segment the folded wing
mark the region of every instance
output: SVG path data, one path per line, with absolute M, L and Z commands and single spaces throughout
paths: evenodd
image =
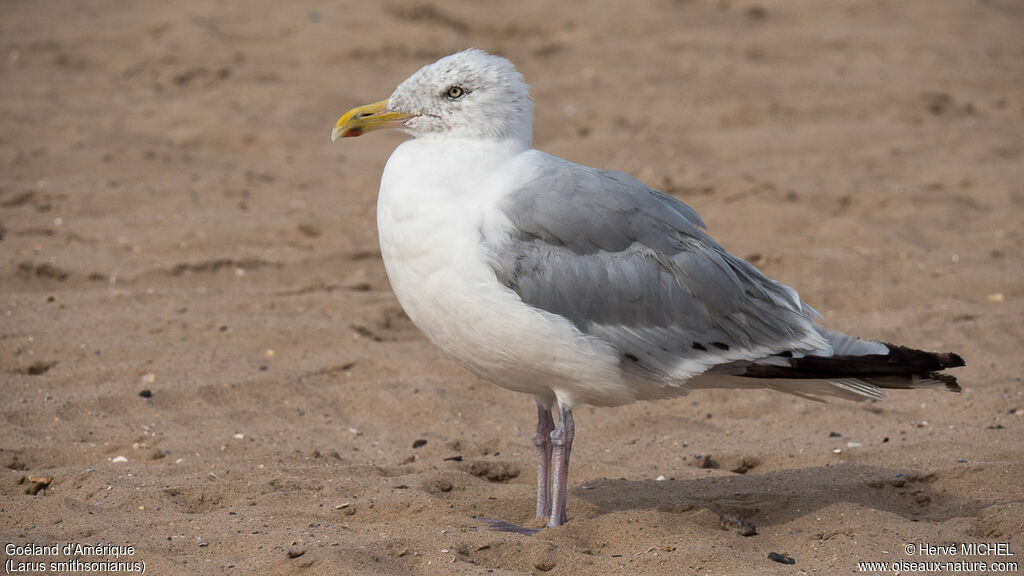
M 582 332 L 603 339 L 621 353 L 623 367 L 639 375 L 668 383 L 678 383 L 719 365 L 754 360 L 789 351 L 831 353 L 831 347 L 814 325 L 815 312 L 800 301 L 795 291 L 764 276 L 750 264 L 728 253 L 705 233 L 700 216 L 680 201 L 651 189 L 629 176 L 618 172 L 595 170 L 542 154 L 538 175 L 507 197 L 501 208 L 513 225 L 506 238 L 491 239 L 491 264 L 499 281 L 516 292 L 525 303 L 572 321 Z

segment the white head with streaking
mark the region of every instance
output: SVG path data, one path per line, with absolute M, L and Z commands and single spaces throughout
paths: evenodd
M 573 406 L 589 404 L 608 406 L 671 397 L 706 388 L 768 388 L 808 398 L 832 396 L 854 400 L 881 398 L 883 389 L 933 388 L 960 391 L 955 377 L 942 371 L 965 364 L 957 354 L 929 352 L 861 339 L 824 328 L 794 290 L 767 277 L 711 239 L 695 210 L 625 174 L 580 165 L 531 148 L 532 105 L 525 82 L 508 60 L 469 49 L 425 66 L 399 85 L 389 99 L 350 110 L 334 126 L 334 139 L 389 127 L 413 135 L 390 156 L 383 173 L 376 211 L 381 254 L 393 291 L 409 317 L 433 343 L 480 376 L 508 389 L 534 395 L 538 406 L 536 515 L 555 527 L 565 523 L 568 467 L 574 434 Z
M 417 138 L 435 137 L 503 140 L 512 138 L 528 145 L 532 138 L 533 103 L 523 77 L 507 59 L 475 49 L 469 49 L 446 57 L 422 68 L 400 84 L 388 99 L 354 109 L 341 118 L 333 131 L 332 140 L 344 137 L 357 136 L 370 131 L 390 127 L 397 128 Z

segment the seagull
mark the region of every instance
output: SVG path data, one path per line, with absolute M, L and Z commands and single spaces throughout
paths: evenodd
M 574 434 L 573 408 L 579 405 L 611 406 L 679 396 L 700 388 L 771 389 L 814 400 L 829 396 L 853 400 L 880 399 L 884 389 L 928 388 L 960 391 L 956 378 L 941 370 L 965 365 L 958 354 L 929 352 L 855 337 L 821 327 L 819 315 L 793 289 L 771 279 L 712 240 L 698 214 L 688 206 L 624 173 L 580 165 L 532 148 L 533 101 L 523 77 L 508 59 L 470 48 L 425 66 L 400 83 L 388 99 L 355 108 L 340 116 L 331 140 L 392 128 L 412 136 L 393 151 L 382 174 L 377 207 L 377 223 L 382 257 L 393 292 L 410 319 L 435 345 L 478 376 L 511 390 L 536 397 L 537 514 L 551 528 L 565 524 L 568 469 Z

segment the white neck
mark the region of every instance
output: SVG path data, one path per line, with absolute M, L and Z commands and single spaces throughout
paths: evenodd
M 425 137 L 409 140 L 401 144 L 389 158 L 382 183 L 382 189 L 386 184 L 386 180 L 397 175 L 399 165 L 403 179 L 414 178 L 420 182 L 420 189 L 434 181 L 440 186 L 453 186 L 457 185 L 478 186 L 502 165 L 521 153 L 530 149 L 529 142 L 518 138 L 494 139 L 462 138 L 438 138 Z M 450 178 L 457 174 L 459 178 Z

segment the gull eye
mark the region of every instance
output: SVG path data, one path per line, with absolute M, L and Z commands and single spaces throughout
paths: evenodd
M 466 91 L 462 87 L 457 85 L 453 85 L 446 90 L 445 95 L 448 99 L 455 100 L 460 98 L 465 95 Z

